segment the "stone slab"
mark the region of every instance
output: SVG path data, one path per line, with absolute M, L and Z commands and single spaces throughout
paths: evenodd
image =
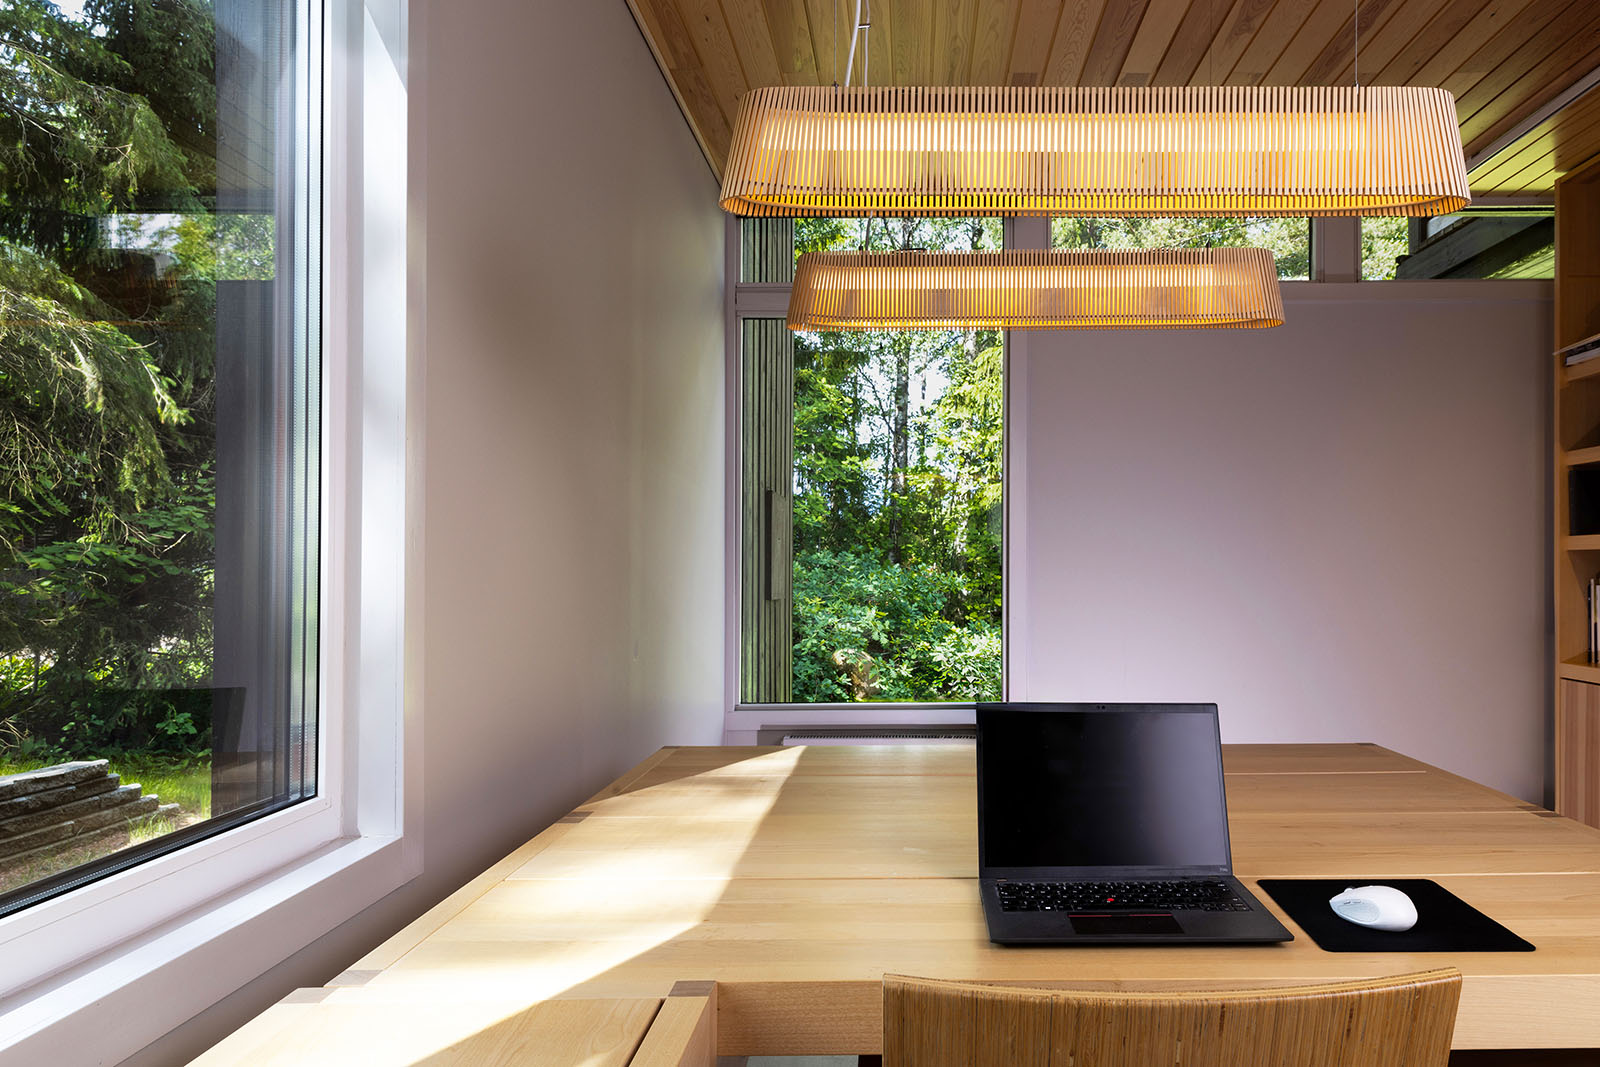
M 61 787 L 15 797 L 8 800 L 0 801 L 0 825 L 19 817 L 67 806 L 87 797 L 105 793 L 117 788 L 120 783 L 119 775 L 107 774 Z
M 106 773 L 109 761 L 103 759 L 90 761 L 76 761 L 0 777 L 0 800 L 6 800 L 26 794 L 52 789 L 86 780 Z
M 0 859 L 20 855 L 46 845 L 62 841 L 76 833 L 76 824 L 70 820 L 14 837 L 0 840 Z
M 52 825 L 57 822 L 71 821 L 105 809 L 127 804 L 140 799 L 141 787 L 136 784 L 89 796 L 52 808 L 0 821 L 0 841 Z
M 78 833 L 109 826 L 121 821 L 128 821 L 138 817 L 155 813 L 159 806 L 159 799 L 155 796 L 144 796 L 130 802 L 120 804 L 114 807 L 87 815 L 75 821 Z

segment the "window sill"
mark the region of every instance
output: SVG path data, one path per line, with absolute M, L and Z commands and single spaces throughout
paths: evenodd
M 58 1060 L 61 1048 L 71 1048 L 76 1062 L 116 1063 L 141 1049 L 415 877 L 419 872 L 398 837 L 362 837 L 334 841 L 271 875 L 211 901 L 180 918 L 115 947 L 99 957 L 59 975 L 0 1004 L 0 1063 L 44 1063 Z

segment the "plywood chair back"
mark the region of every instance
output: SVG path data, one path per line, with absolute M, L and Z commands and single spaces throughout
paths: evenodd
M 1307 986 L 1228 991 L 1118 992 L 1024 988 L 885 975 L 883 1067 L 1243 1067 L 1446 1067 L 1460 993 L 1461 973 L 1453 968 L 1391 977 Z

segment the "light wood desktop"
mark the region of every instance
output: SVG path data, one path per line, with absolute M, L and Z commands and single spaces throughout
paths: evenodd
M 1431 878 L 1538 946 L 1534 953 L 1332 954 L 1320 949 L 1260 893 L 1298 937 L 1281 946 L 1134 948 L 1005 948 L 989 943 L 977 895 L 974 754 L 970 746 L 662 749 L 320 989 L 298 991 L 201 1057 L 200 1064 L 336 1062 L 345 1043 L 366 1053 L 361 1062 L 494 1063 L 565 1034 L 579 1063 L 706 1063 L 711 1025 L 720 1055 L 878 1052 L 881 1040 L 881 978 L 884 973 L 1121 989 L 1216 988 L 1294 984 L 1455 967 L 1466 975 L 1453 1042 L 1455 1048 L 1600 1048 L 1600 831 L 1383 748 L 1352 745 L 1225 745 L 1234 869 L 1250 887 L 1258 877 Z M 698 1044 L 689 1058 L 663 1027 Z

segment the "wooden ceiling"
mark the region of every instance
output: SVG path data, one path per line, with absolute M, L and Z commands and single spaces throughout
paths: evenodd
M 877 0 L 871 4 L 870 83 L 877 85 L 1316 85 L 1353 83 L 1354 8 L 1359 1 L 1359 70 L 1362 84 L 1442 86 L 1455 94 L 1467 159 L 1496 147 L 1493 157 L 1476 161 L 1470 177 L 1475 195 L 1544 195 L 1562 173 L 1600 153 L 1600 90 L 1588 93 L 1506 145 L 1503 140 L 1600 67 L 1600 3 L 1595 0 Z M 837 0 L 839 33 L 834 32 L 835 0 L 628 0 L 707 156 L 720 178 L 739 101 L 749 87 L 843 82 L 854 0 Z

